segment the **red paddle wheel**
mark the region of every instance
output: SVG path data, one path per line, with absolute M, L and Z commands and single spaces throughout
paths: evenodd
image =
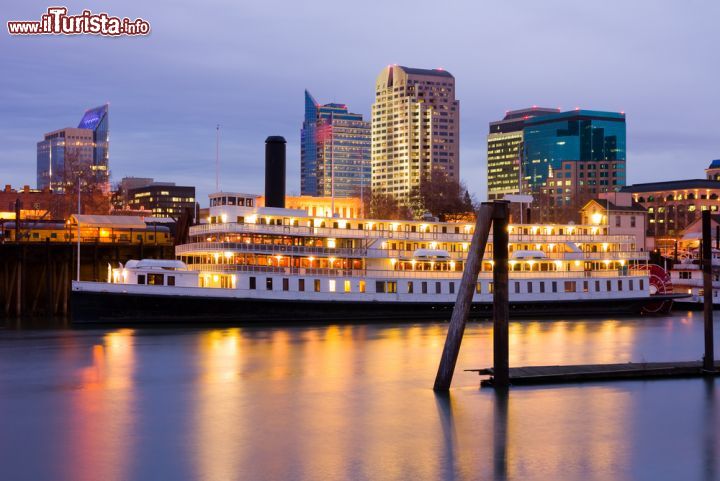
M 649 270 L 650 296 L 668 294 L 673 294 L 673 289 L 670 273 L 660 266 L 655 264 L 650 264 L 646 265 L 641 265 L 637 266 L 638 269 Z M 660 314 L 669 313 L 673 300 L 659 300 L 654 303 L 651 299 L 643 308 L 642 312 L 652 314 Z

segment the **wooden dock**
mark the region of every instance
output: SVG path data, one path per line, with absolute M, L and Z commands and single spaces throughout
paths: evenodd
M 611 364 L 513 367 L 509 369 L 509 385 L 527 385 L 550 384 L 602 381 L 661 379 L 699 377 L 720 375 L 720 361 L 715 360 L 715 372 L 703 370 L 703 361 L 633 363 Z M 469 369 L 465 371 L 476 372 L 482 376 L 490 376 L 490 378 L 482 380 L 480 385 L 489 387 L 494 386 L 494 368 L 485 369 Z
M 602 381 L 713 377 L 720 375 L 720 362 L 715 358 L 712 298 L 707 295 L 704 300 L 704 353 L 701 361 L 552 366 L 509 367 L 509 349 L 508 326 L 509 311 L 508 278 L 508 203 L 504 201 L 484 202 L 477 213 L 475 231 L 468 251 L 468 255 L 433 388 L 437 392 L 447 392 L 451 384 L 469 312 L 474 288 L 480 269 L 480 263 L 487 244 L 491 226 L 493 230 L 493 368 L 468 370 L 490 378 L 482 380 L 481 385 L 503 390 L 512 385 L 530 385 Z M 710 210 L 702 211 L 702 227 L 703 279 L 705 292 L 712 291 L 711 226 Z M 720 229 L 716 241 L 720 243 Z

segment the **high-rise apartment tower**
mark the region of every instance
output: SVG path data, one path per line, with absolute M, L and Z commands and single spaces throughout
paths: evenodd
M 443 69 L 421 69 L 392 65 L 383 69 L 377 78 L 375 101 L 372 108 L 372 193 L 391 195 L 405 205 L 409 205 L 418 191 L 423 180 L 429 178 L 433 169 L 441 169 L 451 179 L 457 182 L 460 178 L 459 137 L 459 103 L 455 96 L 455 77 Z

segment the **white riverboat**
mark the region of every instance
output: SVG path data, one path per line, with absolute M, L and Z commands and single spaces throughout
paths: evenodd
M 191 320 L 252 322 L 283 321 L 291 322 L 418 319 L 448 319 L 456 298 L 474 228 L 473 223 L 448 223 L 429 220 L 387 220 L 313 216 L 304 210 L 257 206 L 257 195 L 222 192 L 210 195 L 209 215 L 189 230 L 190 242 L 176 247 L 176 261 L 132 261 L 113 269 L 108 282 L 73 282 L 72 311 L 75 322 Z M 653 285 L 653 267 L 648 265 L 648 254 L 638 247 L 634 235 L 608 235 L 606 225 L 509 225 L 510 306 L 512 315 L 612 315 L 668 308 L 672 296 L 666 289 Z M 492 307 L 492 236 L 490 237 L 476 287 L 471 314 L 480 317 L 490 315 Z

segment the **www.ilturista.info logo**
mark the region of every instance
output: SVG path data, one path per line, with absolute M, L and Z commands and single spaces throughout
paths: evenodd
M 108 36 L 137 35 L 148 35 L 150 31 L 150 23 L 141 18 L 134 19 L 114 17 L 104 13 L 93 14 L 90 10 L 84 10 L 80 15 L 67 15 L 68 11 L 66 7 L 57 6 L 48 8 L 39 21 L 7 21 L 8 34 L 15 35 L 71 35 L 88 34 Z

